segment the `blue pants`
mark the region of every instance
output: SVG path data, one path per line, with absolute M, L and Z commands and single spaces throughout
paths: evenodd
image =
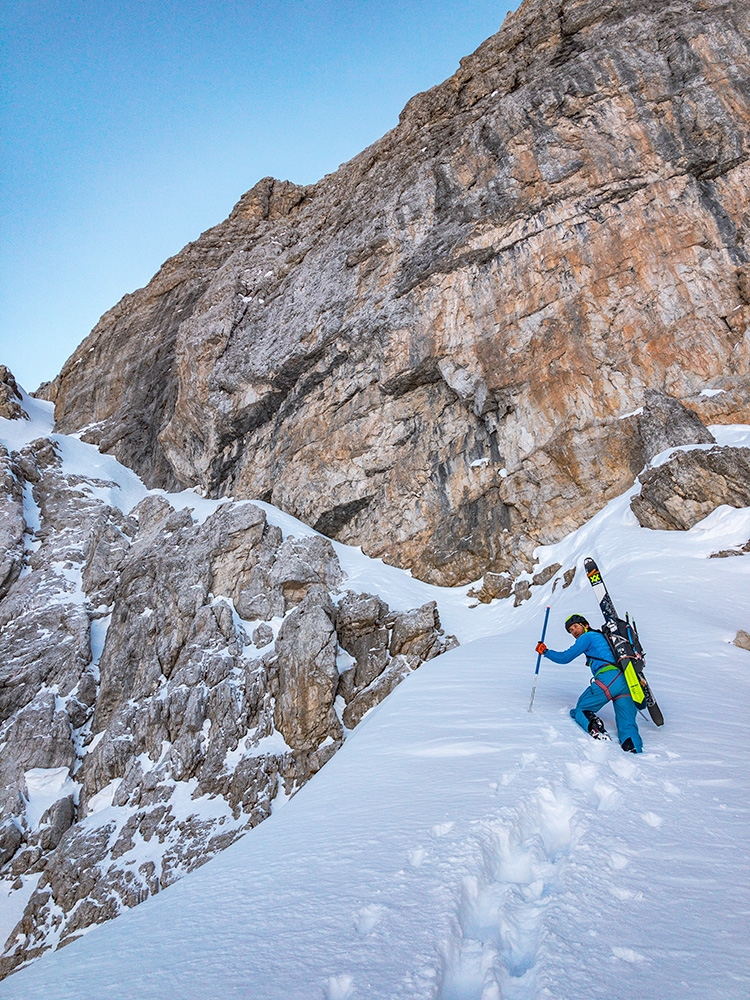
M 636 722 L 638 710 L 629 693 L 628 685 L 622 672 L 616 673 L 614 681 L 608 681 L 615 671 L 603 673 L 601 678 L 609 687 L 610 697 L 593 681 L 579 698 L 575 708 L 569 713 L 583 729 L 588 732 L 589 721 L 583 713 L 585 711 L 597 712 L 611 697 L 614 709 L 619 742 L 622 744 L 626 739 L 631 738 L 636 752 L 642 752 L 642 742 Z

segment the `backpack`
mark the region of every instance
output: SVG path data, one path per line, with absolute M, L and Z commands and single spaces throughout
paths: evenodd
M 643 673 L 644 663 L 644 654 L 635 625 L 628 620 L 617 619 L 605 622 L 599 631 L 608 643 L 613 657 L 613 663 L 623 672 L 632 698 L 639 709 L 644 705 L 646 698 L 639 675 Z

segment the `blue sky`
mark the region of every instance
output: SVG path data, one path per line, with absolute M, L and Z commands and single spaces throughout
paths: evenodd
M 407 99 L 453 74 L 460 60 L 499 28 L 507 12 L 519 4 L 478 0 L 395 0 L 254 2 L 243 0 L 6 0 L 0 4 L 1 113 L 0 130 L 0 358 L 28 390 L 53 377 L 105 310 L 148 281 L 164 260 L 227 215 L 242 193 L 266 174 L 307 184 L 332 171 L 394 126 Z

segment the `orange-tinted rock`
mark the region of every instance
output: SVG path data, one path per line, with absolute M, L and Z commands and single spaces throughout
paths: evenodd
M 55 388 L 57 420 L 62 431 L 81 430 L 156 485 L 201 484 L 209 493 L 265 498 L 320 529 L 435 582 L 453 584 L 528 566 L 533 545 L 555 541 L 630 484 L 645 460 L 635 412 L 649 388 L 677 397 L 710 422 L 750 421 L 750 275 L 747 250 L 750 128 L 749 14 L 741 0 L 565 0 L 557 4 L 529 0 L 443 84 L 409 101 L 396 128 L 336 172 L 308 189 L 265 179 L 243 197 L 229 218 L 166 263 L 151 283 L 110 311 L 66 365 Z

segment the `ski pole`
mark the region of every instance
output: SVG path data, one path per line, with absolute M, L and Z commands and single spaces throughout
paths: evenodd
M 532 708 L 533 704 L 542 655 L 543 654 L 538 654 L 533 684 L 531 693 L 531 697 L 528 711 L 532 713 Z M 543 642 L 545 637 L 550 610 L 551 609 L 547 605 L 540 642 Z

